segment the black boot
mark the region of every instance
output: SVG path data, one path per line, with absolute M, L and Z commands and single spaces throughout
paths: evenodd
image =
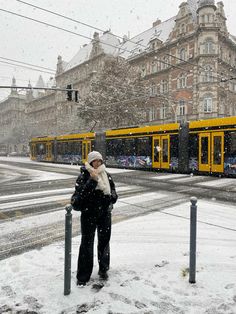
M 109 276 L 108 275 L 107 271 L 105 269 L 104 271 L 100 270 L 99 270 L 98 274 L 100 278 L 100 279 L 105 280 L 107 280 Z

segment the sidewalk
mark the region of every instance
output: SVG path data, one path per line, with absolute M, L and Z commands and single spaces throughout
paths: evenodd
M 1 285 L 0 304 L 0 313 L 9 313 L 6 309 L 11 309 L 13 313 L 23 313 L 27 309 L 39 313 L 49 314 L 92 313 L 154 313 L 192 313 L 196 314 L 207 313 L 236 313 L 236 233 L 235 220 L 236 206 L 230 206 L 214 202 L 199 201 L 198 206 L 197 245 L 197 263 L 196 284 L 189 284 L 188 279 L 189 253 L 189 212 L 190 202 L 163 211 L 129 220 L 113 225 L 111 245 L 111 266 L 109 280 L 100 291 L 92 289 L 93 284 L 97 282 L 97 262 L 95 256 L 94 271 L 89 285 L 83 288 L 78 288 L 75 283 L 77 257 L 79 242 L 79 237 L 73 238 L 71 295 L 67 296 L 63 295 L 64 284 L 63 280 L 64 264 L 64 243 L 61 242 L 8 259 L 0 262 L 0 279 Z

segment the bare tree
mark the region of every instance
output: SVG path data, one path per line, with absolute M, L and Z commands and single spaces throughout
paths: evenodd
M 84 119 L 86 123 L 92 126 L 95 122 L 97 123 L 96 127 L 104 128 L 113 127 L 118 127 L 126 125 L 130 125 L 139 124 L 145 121 L 145 107 L 148 97 L 145 86 L 141 80 L 138 72 L 123 59 L 119 58 L 115 58 L 106 60 L 102 71 L 95 76 L 91 81 L 90 92 L 85 99 L 80 102 L 80 109 L 79 116 Z

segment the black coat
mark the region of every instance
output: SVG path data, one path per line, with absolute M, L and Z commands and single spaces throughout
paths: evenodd
M 81 173 L 78 177 L 76 181 L 75 190 L 78 195 L 80 199 L 82 204 L 81 211 L 97 211 L 101 212 L 112 210 L 113 206 L 116 202 L 118 197 L 116 192 L 115 185 L 111 176 L 109 173 L 107 173 L 111 189 L 111 195 L 106 195 L 100 190 L 96 189 L 98 182 L 91 178 L 90 174 L 83 165 L 81 168 Z

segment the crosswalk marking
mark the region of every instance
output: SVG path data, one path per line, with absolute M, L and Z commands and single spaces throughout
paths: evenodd
M 63 206 L 69 203 L 72 194 L 75 188 L 67 188 L 69 189 L 64 189 L 35 192 L 25 193 L 15 195 L 5 196 L 1 197 L 1 201 L 5 201 L 5 203 L 0 204 L 0 208 L 1 212 L 12 210 L 24 206 L 31 206 L 39 204 L 43 204 L 53 202 L 57 202 Z M 117 193 L 125 192 L 129 192 L 133 193 L 145 190 L 143 187 L 133 185 L 117 184 Z M 31 198 L 26 199 L 30 196 Z M 13 200 L 15 201 L 10 201 Z
M 226 186 L 230 184 L 236 184 L 236 179 L 232 178 L 233 179 L 225 178 L 220 178 L 222 179 L 217 179 L 209 181 L 198 183 L 197 184 L 197 185 L 206 186 L 216 186 L 220 187 L 221 185 L 221 187 Z

